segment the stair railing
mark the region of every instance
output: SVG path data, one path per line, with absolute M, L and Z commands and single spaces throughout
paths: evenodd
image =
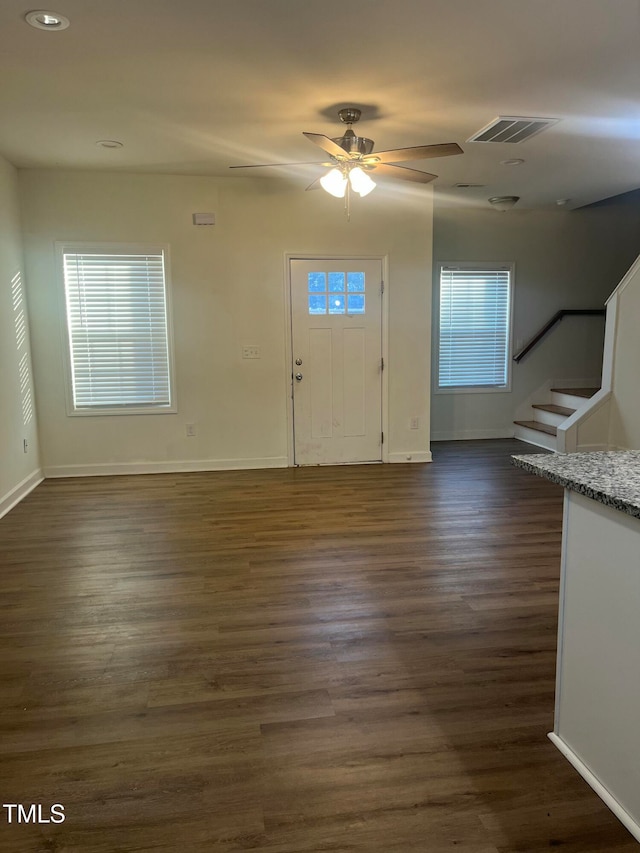
M 605 309 L 561 309 L 530 339 L 528 343 L 513 356 L 513 361 L 519 363 L 542 339 L 552 328 L 566 316 L 574 316 L 578 315 L 587 316 L 605 316 L 606 312 Z

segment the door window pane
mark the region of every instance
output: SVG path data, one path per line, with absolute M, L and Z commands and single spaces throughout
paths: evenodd
M 365 276 L 364 272 L 349 272 L 347 275 L 347 290 L 350 292 L 365 292 Z
M 313 293 L 308 295 L 309 314 L 326 314 L 326 294 Z
M 326 291 L 326 274 L 323 272 L 310 272 L 308 275 L 308 292 L 321 292 Z
M 309 314 L 343 314 L 365 314 L 365 273 L 360 271 L 344 272 L 324 272 L 318 271 L 307 273 L 308 289 L 308 306 Z
M 340 292 L 345 290 L 345 272 L 330 272 L 328 276 L 329 280 L 329 292 Z
M 347 296 L 347 310 L 349 314 L 365 314 L 365 293 L 349 293 Z
M 329 297 L 329 314 L 345 314 L 345 298 L 344 294 L 332 293 Z

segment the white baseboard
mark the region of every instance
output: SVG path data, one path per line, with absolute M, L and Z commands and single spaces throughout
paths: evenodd
M 578 445 L 575 452 L 587 452 L 604 451 L 614 449 L 605 444 L 586 444 L 582 445 Z
M 44 477 L 49 478 L 58 478 L 144 474 L 197 472 L 231 470 L 273 468 L 287 467 L 288 462 L 286 457 L 267 457 L 263 458 L 254 458 L 176 461 L 172 462 L 110 463 L 58 466 L 48 466 L 44 468 Z
M 514 434 L 513 428 L 506 428 L 502 429 L 461 430 L 433 432 L 431 432 L 431 441 L 467 440 L 512 438 Z
M 419 463 L 432 462 L 432 455 L 430 451 L 410 451 L 390 453 L 388 457 L 388 463 Z
M 37 469 L 16 486 L 6 495 L 0 499 L 0 519 L 12 509 L 43 481 L 44 477 L 41 469 Z
M 585 780 L 613 813 L 636 839 L 640 842 L 640 825 L 622 806 L 608 790 L 602 784 L 592 772 L 577 756 L 573 751 L 554 731 L 547 735 L 552 742 Z

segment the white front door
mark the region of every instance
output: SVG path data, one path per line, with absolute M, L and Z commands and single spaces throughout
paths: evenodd
M 382 460 L 382 261 L 369 259 L 303 260 L 290 260 L 292 335 L 292 359 L 295 463 L 299 465 L 373 462 Z

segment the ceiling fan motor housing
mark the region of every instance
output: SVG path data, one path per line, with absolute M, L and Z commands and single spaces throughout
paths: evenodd
M 349 128 L 342 137 L 333 138 L 333 141 L 346 151 L 349 154 L 356 154 L 362 156 L 367 156 L 372 152 L 374 145 L 374 141 L 368 138 L 356 136 L 353 130 Z
M 340 110 L 338 114 L 341 121 L 349 126 L 342 137 L 333 138 L 333 141 L 346 151 L 350 155 L 366 156 L 372 152 L 374 145 L 374 141 L 365 137 L 358 137 L 350 126 L 361 118 L 361 110 L 354 107 L 348 107 Z

